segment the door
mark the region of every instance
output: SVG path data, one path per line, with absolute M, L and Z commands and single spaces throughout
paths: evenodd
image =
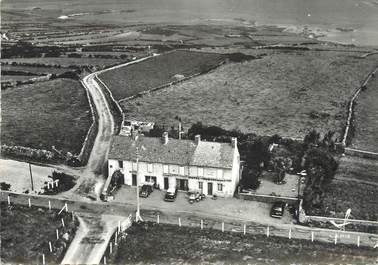
M 169 186 L 169 182 L 168 177 L 164 177 L 164 189 L 167 190 L 168 190 Z
M 137 184 L 137 175 L 136 174 L 132 174 L 132 186 L 136 186 Z
M 208 184 L 208 194 L 209 196 L 213 195 L 213 184 L 214 183 L 210 182 Z
M 184 179 L 179 179 L 179 185 L 178 189 L 180 190 L 187 191 L 188 189 L 188 180 Z

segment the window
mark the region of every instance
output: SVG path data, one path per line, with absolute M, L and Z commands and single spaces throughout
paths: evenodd
M 218 169 L 217 172 L 217 177 L 219 178 L 223 178 L 223 170 L 222 169 Z
M 181 175 L 185 175 L 185 172 L 184 167 L 180 166 L 179 171 L 180 176 Z
M 218 183 L 217 188 L 218 186 L 218 191 L 223 191 L 223 184 L 222 183 Z
M 204 172 L 203 173 L 203 168 L 199 167 L 198 168 L 198 176 L 203 176 Z
M 123 161 L 118 161 L 118 164 L 119 168 L 123 168 Z
M 199 181 L 198 184 L 199 189 L 202 191 L 203 191 L 203 182 L 201 181 Z
M 134 163 L 133 161 L 132 165 L 132 169 L 133 171 L 137 171 L 137 163 Z
M 163 165 L 163 173 L 168 174 L 168 165 Z
M 179 167 L 176 165 L 169 165 L 169 173 L 172 174 L 178 174 L 179 172 Z
M 196 177 L 198 173 L 197 171 L 197 167 L 189 167 L 189 172 L 190 176 L 195 176 Z
M 153 170 L 153 164 L 147 164 L 147 171 L 151 173 Z

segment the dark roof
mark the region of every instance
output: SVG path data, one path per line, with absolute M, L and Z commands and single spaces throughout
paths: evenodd
M 201 166 L 205 167 L 228 168 L 232 168 L 234 151 L 230 143 L 224 143 L 200 141 L 197 146 L 194 141 L 188 140 L 169 139 L 167 144 L 163 144 L 162 139 L 160 138 L 139 136 L 135 142 L 131 137 L 117 135 L 119 136 L 113 136 L 109 155 L 109 159 L 129 161 L 136 161 L 136 151 L 138 146 L 139 157 L 139 161 L 154 163 Z

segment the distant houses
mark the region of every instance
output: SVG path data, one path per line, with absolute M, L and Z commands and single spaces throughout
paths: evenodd
M 138 177 L 138 184 L 148 181 L 153 181 L 156 187 L 166 190 L 171 187 L 184 191 L 191 190 L 197 190 L 208 196 L 232 197 L 239 182 L 240 156 L 237 146 L 237 138 L 232 138 L 231 143 L 225 143 L 201 141 L 200 135 L 196 135 L 195 140 L 186 140 L 170 139 L 166 131 L 161 138 L 147 137 L 141 135 L 125 136 L 119 135 L 113 137 L 111 147 L 108 158 L 108 170 L 109 176 L 113 175 L 115 171 L 120 171 L 123 176 L 123 184 L 136 186 Z

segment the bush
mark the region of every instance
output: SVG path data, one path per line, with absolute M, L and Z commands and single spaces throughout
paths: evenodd
M 76 182 L 75 183 L 75 178 L 71 176 L 61 172 L 57 172 L 55 170 L 52 174 L 52 176 L 47 176 L 50 178 L 54 181 L 58 180 L 58 186 L 57 188 L 55 184 L 54 187 L 49 189 L 47 185 L 43 188 L 44 190 L 43 194 L 48 195 L 52 195 L 65 191 L 67 191 L 74 187 Z
M 0 190 L 9 191 L 11 186 L 10 184 L 3 182 L 1 182 L 0 185 Z

